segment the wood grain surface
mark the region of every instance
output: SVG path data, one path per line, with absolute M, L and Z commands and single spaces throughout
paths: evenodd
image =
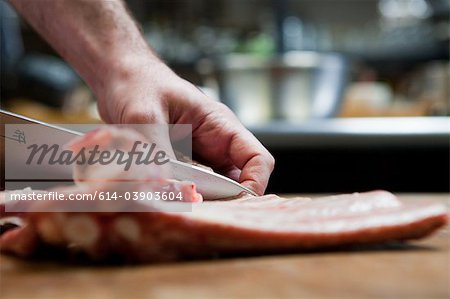
M 0 256 L 0 295 L 1 299 L 12 298 L 450 298 L 450 235 L 448 226 L 431 237 L 404 245 L 377 246 L 347 250 L 272 256 L 237 258 L 152 265 L 132 266 L 116 266 L 102 267 L 65 265 L 47 262 L 29 262 L 6 256 Z M 402 200 L 432 199 L 441 201 L 449 205 L 450 201 L 448 194 L 433 195 L 424 193 L 423 195 L 399 195 Z

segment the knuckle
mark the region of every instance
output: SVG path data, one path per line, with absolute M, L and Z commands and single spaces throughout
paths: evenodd
M 216 102 L 216 106 L 218 111 L 226 114 L 230 114 L 230 113 L 234 115 L 234 114 L 229 107 L 225 104 L 221 102 Z
M 266 158 L 268 166 L 269 166 L 270 170 L 273 170 L 275 166 L 275 159 L 268 151 L 266 157 Z

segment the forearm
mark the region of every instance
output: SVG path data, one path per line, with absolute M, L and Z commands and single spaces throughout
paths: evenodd
M 127 12 L 124 3 L 120 0 L 32 0 L 10 0 L 11 3 L 24 18 L 74 67 L 92 89 L 96 92 L 104 86 L 109 77 L 128 72 L 136 64 L 142 64 L 143 57 L 148 62 L 157 64 L 161 63 L 148 47 L 137 26 Z

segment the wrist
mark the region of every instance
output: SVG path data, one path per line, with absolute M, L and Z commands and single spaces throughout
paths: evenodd
M 89 76 L 88 83 L 97 97 L 102 98 L 104 94 L 109 92 L 113 88 L 117 87 L 133 80 L 143 76 L 147 72 L 156 73 L 162 68 L 166 67 L 162 61 L 158 57 L 152 53 L 150 49 L 147 49 L 143 51 L 125 51 L 125 54 L 118 52 L 109 55 L 109 57 L 103 57 L 101 63 L 96 64 L 96 68 L 91 76 Z
M 163 122 L 166 118 L 163 112 L 165 105 L 164 97 L 166 84 L 174 74 L 163 62 L 151 53 L 144 55 L 138 54 L 134 55 L 122 56 L 117 55 L 118 58 L 111 61 L 107 67 L 103 69 L 102 74 L 97 75 L 94 82 L 91 86 L 97 98 L 98 109 L 102 117 L 106 122 L 115 123 L 156 123 Z

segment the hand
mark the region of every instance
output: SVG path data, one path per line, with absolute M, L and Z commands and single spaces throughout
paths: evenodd
M 258 140 L 244 127 L 228 107 L 208 97 L 190 83 L 180 78 L 162 63 L 158 63 L 153 60 L 147 62 L 143 59 L 133 67 L 128 66 L 126 71 L 115 72 L 106 80 L 101 89 L 97 94 L 100 114 L 107 123 L 117 123 L 192 124 L 192 138 L 193 154 L 199 161 L 211 167 L 215 170 L 241 183 L 261 195 L 263 194 L 274 166 L 274 159 Z
M 109 123 L 128 123 L 193 124 L 193 153 L 204 163 L 244 184 L 259 194 L 263 194 L 274 165 L 274 159 L 249 131 L 247 131 L 227 107 L 210 99 L 189 83 L 178 77 L 156 57 L 143 38 L 135 23 L 127 12 L 123 1 L 118 0 L 102 1 L 47 1 L 46 6 L 39 1 L 10 0 L 14 6 L 53 46 L 63 57 L 71 63 L 97 96 L 99 111 L 103 119 Z M 165 136 L 154 142 L 165 148 L 170 148 L 170 144 L 164 144 Z M 153 139 L 160 137 L 151 135 Z

